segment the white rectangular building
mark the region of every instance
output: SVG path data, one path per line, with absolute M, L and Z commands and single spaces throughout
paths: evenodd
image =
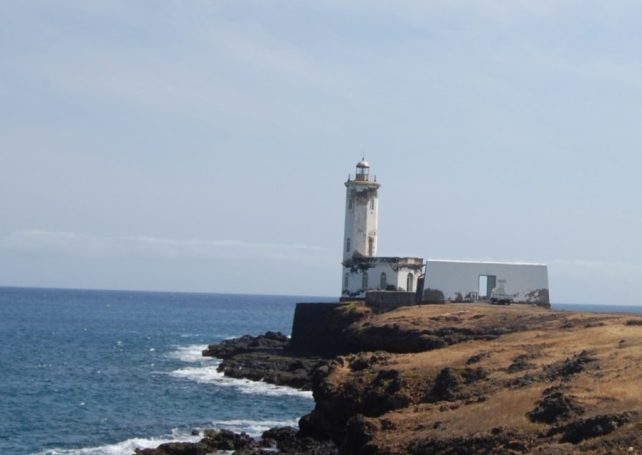
M 428 260 L 426 264 L 423 300 L 433 301 L 471 302 L 489 300 L 494 290 L 510 296 L 513 303 L 531 303 L 549 307 L 550 303 L 547 266 L 543 264 L 444 260 Z

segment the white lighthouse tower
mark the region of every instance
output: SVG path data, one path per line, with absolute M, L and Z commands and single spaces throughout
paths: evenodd
M 377 245 L 378 201 L 378 189 L 381 185 L 369 176 L 370 168 L 369 164 L 365 159 L 356 164 L 356 174 L 354 179 L 349 178 L 345 183 L 346 189 L 346 200 L 343 257 L 344 262 L 355 257 L 376 257 Z

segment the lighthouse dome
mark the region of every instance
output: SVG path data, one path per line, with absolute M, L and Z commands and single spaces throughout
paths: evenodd
M 358 162 L 356 166 L 357 168 L 366 169 L 370 168 L 370 166 L 368 162 L 364 159 L 363 159 L 359 162 Z

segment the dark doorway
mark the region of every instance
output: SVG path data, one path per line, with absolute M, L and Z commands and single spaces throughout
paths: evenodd
M 412 292 L 413 287 L 414 283 L 414 277 L 412 273 L 409 273 L 407 276 L 407 286 L 406 291 L 408 292 Z

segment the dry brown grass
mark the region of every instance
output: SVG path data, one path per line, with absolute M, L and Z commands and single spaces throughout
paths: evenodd
M 409 354 L 393 354 L 384 366 L 373 365 L 366 371 L 351 371 L 348 365 L 336 369 L 328 380 L 338 389 L 349 382 L 363 382 L 385 368 L 399 371 L 414 401 L 409 407 L 394 410 L 373 418 L 377 423 L 387 422 L 375 436 L 375 444 L 385 453 L 404 453 L 412 442 L 432 438 L 449 438 L 487 432 L 500 426 L 535 435 L 545 430 L 547 425 L 531 422 L 526 414 L 535 407 L 545 389 L 552 386 L 563 386 L 565 393 L 573 396 L 585 407 L 587 416 L 642 410 L 642 326 L 626 325 L 626 321 L 637 318 L 629 315 L 566 313 L 525 306 L 496 307 L 484 305 L 450 304 L 402 308 L 361 321 L 357 325 L 372 327 L 394 325 L 406 330 L 431 329 L 455 326 L 460 328 L 501 327 L 514 328 L 513 332 L 487 340 L 466 341 L 435 350 Z M 462 370 L 466 368 L 484 368 L 489 375 L 477 383 L 463 385 L 464 392 L 484 396 L 484 402 L 464 399 L 449 402 L 426 403 L 421 400 L 441 370 L 447 367 Z M 563 362 L 585 350 L 594 358 L 582 371 L 564 376 L 540 379 L 521 387 L 510 387 L 509 382 L 528 374 L 543 374 L 551 363 Z M 506 370 L 520 354 L 526 356 L 534 368 L 512 373 Z M 487 353 L 474 363 L 467 364 L 468 359 L 479 353 Z M 545 442 L 551 446 L 558 443 L 552 439 Z

